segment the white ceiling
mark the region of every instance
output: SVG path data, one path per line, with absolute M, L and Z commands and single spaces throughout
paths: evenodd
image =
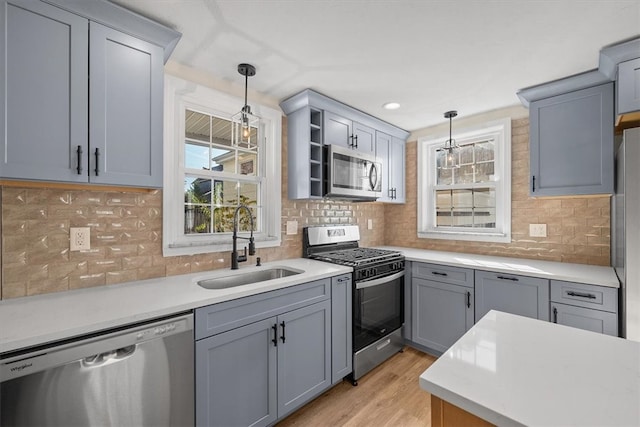
M 306 88 L 311 88 L 409 131 L 444 122 L 443 112 L 457 108 L 460 117 L 518 104 L 516 90 L 597 68 L 600 48 L 640 35 L 640 0 L 266 0 L 112 0 L 117 3 L 180 31 L 183 35 L 170 60 L 209 74 L 214 78 L 244 86 L 244 77 L 237 73 L 237 63 L 248 62 L 256 67 L 257 75 L 249 78 L 249 87 L 278 102 Z M 401 108 L 394 111 L 383 110 L 382 104 L 390 101 L 400 102 Z

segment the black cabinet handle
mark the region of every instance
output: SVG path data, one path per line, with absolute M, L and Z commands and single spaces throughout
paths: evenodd
M 97 147 L 95 150 L 95 175 L 98 176 L 99 176 L 99 150 Z
M 567 294 L 567 295 L 572 296 L 579 297 L 583 298 L 596 299 L 596 297 L 594 294 L 577 292 L 572 291 L 568 291 Z
M 449 275 L 446 273 L 444 273 L 436 271 L 431 271 L 432 275 L 436 275 L 446 277 Z
M 556 323 L 557 325 L 558 315 L 558 311 L 556 307 L 554 307 L 553 310 L 553 323 Z
M 77 173 L 79 176 L 82 172 L 82 155 L 83 151 L 81 145 L 78 145 L 77 148 L 76 152 L 77 152 Z
M 532 192 L 535 192 L 535 175 L 533 175 L 532 178 Z
M 351 280 L 350 278 L 340 278 L 336 280 L 340 283 L 344 282 L 347 282 Z
M 498 279 L 505 280 L 515 281 L 519 281 L 519 279 L 514 277 L 501 276 L 497 276 Z
M 358 146 L 358 135 L 355 135 L 355 147 L 357 150 Z
M 281 323 L 282 330 L 282 334 L 281 339 L 284 344 L 285 342 L 285 323 L 283 320 Z
M 467 291 L 467 308 L 470 308 L 471 306 L 471 295 L 470 291 Z
M 352 133 L 349 137 L 350 141 L 348 144 L 348 146 L 353 148 L 354 146 L 354 139 L 355 137 Z
M 277 324 L 274 324 L 272 327 L 274 334 L 274 338 L 272 340 L 273 343 L 276 348 L 278 344 L 277 335 Z

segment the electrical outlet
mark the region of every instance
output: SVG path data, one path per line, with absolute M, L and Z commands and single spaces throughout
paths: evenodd
M 372 230 L 373 228 L 373 221 L 372 219 L 368 219 L 367 222 L 367 228 L 368 230 Z
M 545 224 L 530 224 L 529 229 L 530 227 L 529 233 L 530 237 L 547 237 L 547 225 Z
M 90 250 L 90 227 L 70 227 L 70 250 L 73 251 Z
M 298 223 L 295 219 L 291 221 L 287 221 L 286 224 L 286 234 L 289 235 L 296 235 L 298 232 Z

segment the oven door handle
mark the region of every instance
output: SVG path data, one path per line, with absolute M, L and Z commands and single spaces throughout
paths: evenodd
M 385 283 L 391 281 L 395 280 L 404 276 L 406 272 L 402 271 L 397 273 L 377 279 L 366 281 L 356 282 L 356 289 L 361 289 L 380 285 Z

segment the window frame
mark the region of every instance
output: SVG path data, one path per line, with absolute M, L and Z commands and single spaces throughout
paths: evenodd
M 418 153 L 417 218 L 418 238 L 508 243 L 511 241 L 511 118 L 504 118 L 458 131 L 451 136 L 459 143 L 479 142 L 485 139 L 494 139 L 495 143 L 494 164 L 494 175 L 496 179 L 490 183 L 477 183 L 442 185 L 437 185 L 436 164 L 436 149 L 443 146 L 444 142 L 449 138 L 448 134 L 435 137 L 424 137 L 418 139 Z M 488 229 L 467 227 L 436 227 L 436 202 L 435 193 L 436 189 L 469 189 L 478 188 L 494 187 L 496 200 L 496 227 Z
M 163 256 L 189 255 L 220 252 L 232 250 L 232 233 L 206 234 L 184 234 L 184 174 L 193 175 L 193 170 L 185 168 L 184 150 L 185 128 L 185 111 L 189 109 L 228 119 L 239 111 L 244 104 L 244 100 L 226 93 L 165 73 L 164 147 L 163 198 Z M 261 118 L 260 138 L 267 141 L 261 147 L 258 156 L 258 170 L 263 171 L 260 200 L 264 201 L 262 209 L 262 218 L 256 218 L 262 224 L 262 231 L 254 234 L 256 248 L 275 247 L 281 245 L 281 157 L 282 115 L 280 111 L 263 105 L 252 104 L 253 113 Z M 238 232 L 240 236 L 248 237 L 250 232 Z

